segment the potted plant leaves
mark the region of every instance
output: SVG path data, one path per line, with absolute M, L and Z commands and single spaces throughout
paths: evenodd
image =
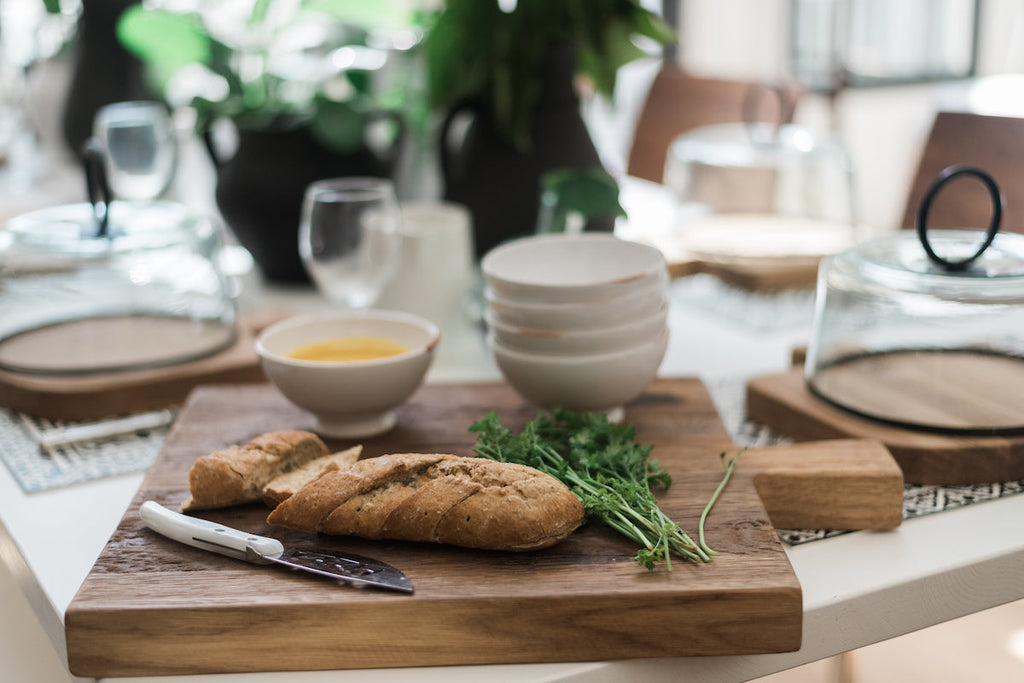
M 424 43 L 431 106 L 447 112 L 440 130 L 440 158 L 446 199 L 468 205 L 474 218 L 478 256 L 505 239 L 532 232 L 537 228 L 542 179 L 548 172 L 573 169 L 584 174 L 602 165 L 579 111 L 579 100 L 575 87 L 582 77 L 597 94 L 610 95 L 614 91 L 617 71 L 623 64 L 648 54 L 638 43 L 645 39 L 653 46 L 674 41 L 674 32 L 656 15 L 630 0 L 448 0 L 429 26 Z M 611 228 L 611 220 L 591 221 L 587 228 Z
M 185 12 L 141 6 L 130 9 L 120 19 L 118 39 L 146 65 L 148 78 L 173 107 L 188 106 L 195 112 L 197 132 L 207 141 L 217 170 L 216 201 L 233 234 L 251 253 L 265 278 L 275 281 L 308 281 L 297 250 L 297 232 L 303 191 L 313 181 L 333 176 L 393 176 L 406 130 L 399 108 L 406 69 L 404 50 L 416 42 L 408 29 L 414 24 L 400 3 L 376 2 L 372 8 L 351 0 L 301 0 L 297 2 L 258 0 L 251 4 L 209 3 Z M 231 120 L 238 133 L 235 153 L 222 152 L 209 132 L 218 120 Z

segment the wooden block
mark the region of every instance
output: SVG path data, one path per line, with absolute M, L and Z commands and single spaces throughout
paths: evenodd
M 902 472 L 893 457 L 880 441 L 866 439 L 844 439 L 811 442 L 739 451 L 737 469 L 751 473 L 757 491 L 775 527 L 789 529 L 888 529 L 901 525 L 904 487 Z

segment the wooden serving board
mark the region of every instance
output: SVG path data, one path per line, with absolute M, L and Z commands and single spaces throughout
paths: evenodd
M 284 317 L 279 310 L 248 316 L 239 323 L 235 342 L 227 349 L 202 359 L 157 368 L 91 375 L 57 374 L 53 375 L 29 374 L 0 370 L 0 406 L 42 418 L 71 421 L 101 419 L 127 413 L 180 405 L 197 385 L 222 383 L 265 382 L 266 378 L 254 347 L 254 335 L 265 326 Z
M 665 255 L 670 276 L 681 277 L 697 274 L 711 275 L 735 287 L 751 291 L 769 292 L 798 288 L 812 288 L 816 282 L 820 261 L 827 256 L 849 246 L 849 229 L 844 228 L 838 233 L 835 224 L 761 214 L 722 214 L 681 224 L 668 233 L 635 234 L 633 238 L 656 247 Z
M 858 416 L 831 405 L 811 393 L 806 385 L 802 368 L 796 368 L 782 374 L 757 378 L 747 384 L 746 401 L 748 417 L 794 439 L 803 440 L 846 438 L 864 438 L 877 440 L 884 443 L 901 468 L 907 483 L 931 485 L 954 485 L 1024 480 L 1024 436 L 1001 437 L 944 435 L 893 426 Z
M 821 257 L 801 256 L 770 258 L 718 257 L 684 254 L 668 260 L 669 275 L 674 278 L 698 274 L 711 275 L 738 288 L 754 292 L 771 292 L 789 289 L 813 288 L 816 280 Z
M 286 546 L 343 550 L 379 558 L 405 571 L 415 586 L 414 595 L 355 589 L 277 569 L 255 566 L 181 545 L 144 528 L 137 516 L 139 505 L 150 498 L 175 510 L 187 496 L 187 470 L 198 456 L 273 429 L 311 429 L 313 417 L 290 404 L 269 385 L 200 388 L 193 393 L 125 516 L 68 609 L 65 618 L 69 666 L 77 676 L 121 676 L 598 660 L 644 657 L 762 653 L 797 650 L 801 644 L 802 592 L 755 487 L 755 478 L 777 494 L 779 510 L 798 508 L 800 476 L 763 477 L 765 455 L 752 456 L 750 467 L 740 466 L 706 522 L 706 539 L 719 554 L 708 564 L 673 563 L 673 571 L 642 569 L 633 562 L 631 543 L 596 524 L 586 526 L 552 549 L 528 553 L 501 553 L 424 544 L 316 536 L 266 526 L 267 509 L 258 503 L 201 515 L 207 519 L 281 539 Z M 723 476 L 720 454 L 733 448 L 706 391 L 697 379 L 657 380 L 625 413 L 674 479 L 673 487 L 659 496 L 663 509 L 694 535 L 699 514 Z M 401 409 L 396 430 L 364 443 L 364 458 L 395 451 L 447 452 L 470 456 L 474 437 L 467 428 L 493 408 L 508 427 L 517 429 L 536 414 L 503 383 L 425 386 Z M 846 471 L 903 494 L 899 471 L 886 452 L 874 445 L 865 461 L 877 464 Z M 812 508 L 828 507 L 819 498 L 808 497 Z M 858 506 L 872 508 L 870 499 L 860 498 Z M 330 440 L 332 449 L 350 445 Z

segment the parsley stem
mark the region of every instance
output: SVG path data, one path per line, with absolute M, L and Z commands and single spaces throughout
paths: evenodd
M 704 538 L 704 529 L 707 516 L 731 477 L 739 453 L 729 461 L 724 475 L 704 509 L 699 519 L 698 530 L 700 546 L 707 552 L 711 554 L 716 554 L 706 544 Z M 722 453 L 720 456 L 724 464 L 725 453 Z
M 630 425 L 609 423 L 604 415 L 579 414 L 556 408 L 548 413 L 541 413 L 517 435 L 501 425 L 495 413 L 491 412 L 470 428 L 478 434 L 474 450 L 477 455 L 504 462 L 514 462 L 533 467 L 562 481 L 581 501 L 589 517 L 596 518 L 640 546 L 634 559 L 647 569 L 654 569 L 658 562 L 664 562 L 667 571 L 672 571 L 672 553 L 689 561 L 708 562 L 714 553 L 704 542 L 702 527 L 697 543 L 659 508 L 651 487 L 660 484 L 668 488 L 672 478 L 656 461 L 649 459 L 652 447 L 634 442 L 635 431 Z

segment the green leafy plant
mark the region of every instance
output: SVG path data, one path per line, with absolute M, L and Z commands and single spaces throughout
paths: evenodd
M 510 143 L 522 150 L 529 150 L 533 112 L 540 93 L 539 71 L 546 53 L 553 44 L 569 43 L 574 46 L 578 71 L 589 80 L 596 92 L 608 95 L 614 91 L 618 69 L 623 65 L 648 54 L 638 43 L 645 39 L 654 44 L 674 42 L 674 32 L 658 16 L 643 8 L 637 0 L 472 0 L 447 0 L 444 9 L 432 18 L 425 40 L 428 78 L 427 88 L 433 108 L 446 108 L 471 98 L 486 105 L 497 130 Z
M 493 411 L 469 428 L 478 435 L 473 451 L 479 456 L 502 462 L 512 462 L 533 467 L 560 480 L 580 499 L 588 516 L 596 518 L 639 545 L 634 561 L 648 569 L 654 569 L 661 560 L 669 571 L 673 554 L 695 562 L 708 562 L 715 553 L 704 541 L 704 522 L 709 511 L 725 487 L 735 463 L 735 457 L 726 466 L 726 473 L 700 519 L 697 543 L 658 507 L 653 488 L 672 486 L 672 477 L 650 455 L 652 446 L 635 443 L 635 430 L 630 424 L 613 424 L 604 415 L 574 412 L 558 408 L 546 413 L 541 413 L 517 435 L 503 426 Z
M 541 176 L 541 204 L 537 232 L 569 232 L 574 221 L 581 229 L 589 219 L 625 216 L 626 212 L 619 202 L 619 189 L 614 179 L 601 166 L 581 169 L 563 168 L 550 171 Z
M 402 50 L 382 44 L 381 37 L 403 32 L 403 47 L 409 47 L 418 20 L 400 1 L 367 3 L 356 0 L 255 0 L 248 11 L 231 13 L 236 4 L 207 3 L 204 9 L 181 12 L 156 6 L 138 5 L 125 12 L 118 25 L 118 40 L 145 64 L 150 82 L 172 106 L 191 106 L 196 112 L 198 129 L 203 130 L 216 118 L 229 118 L 244 128 L 293 128 L 305 125 L 324 146 L 337 151 L 350 151 L 362 145 L 364 132 L 378 111 L 398 108 L 406 101 L 407 69 L 390 69 L 397 77 L 382 88 L 379 76 L 387 59 L 402 59 Z

